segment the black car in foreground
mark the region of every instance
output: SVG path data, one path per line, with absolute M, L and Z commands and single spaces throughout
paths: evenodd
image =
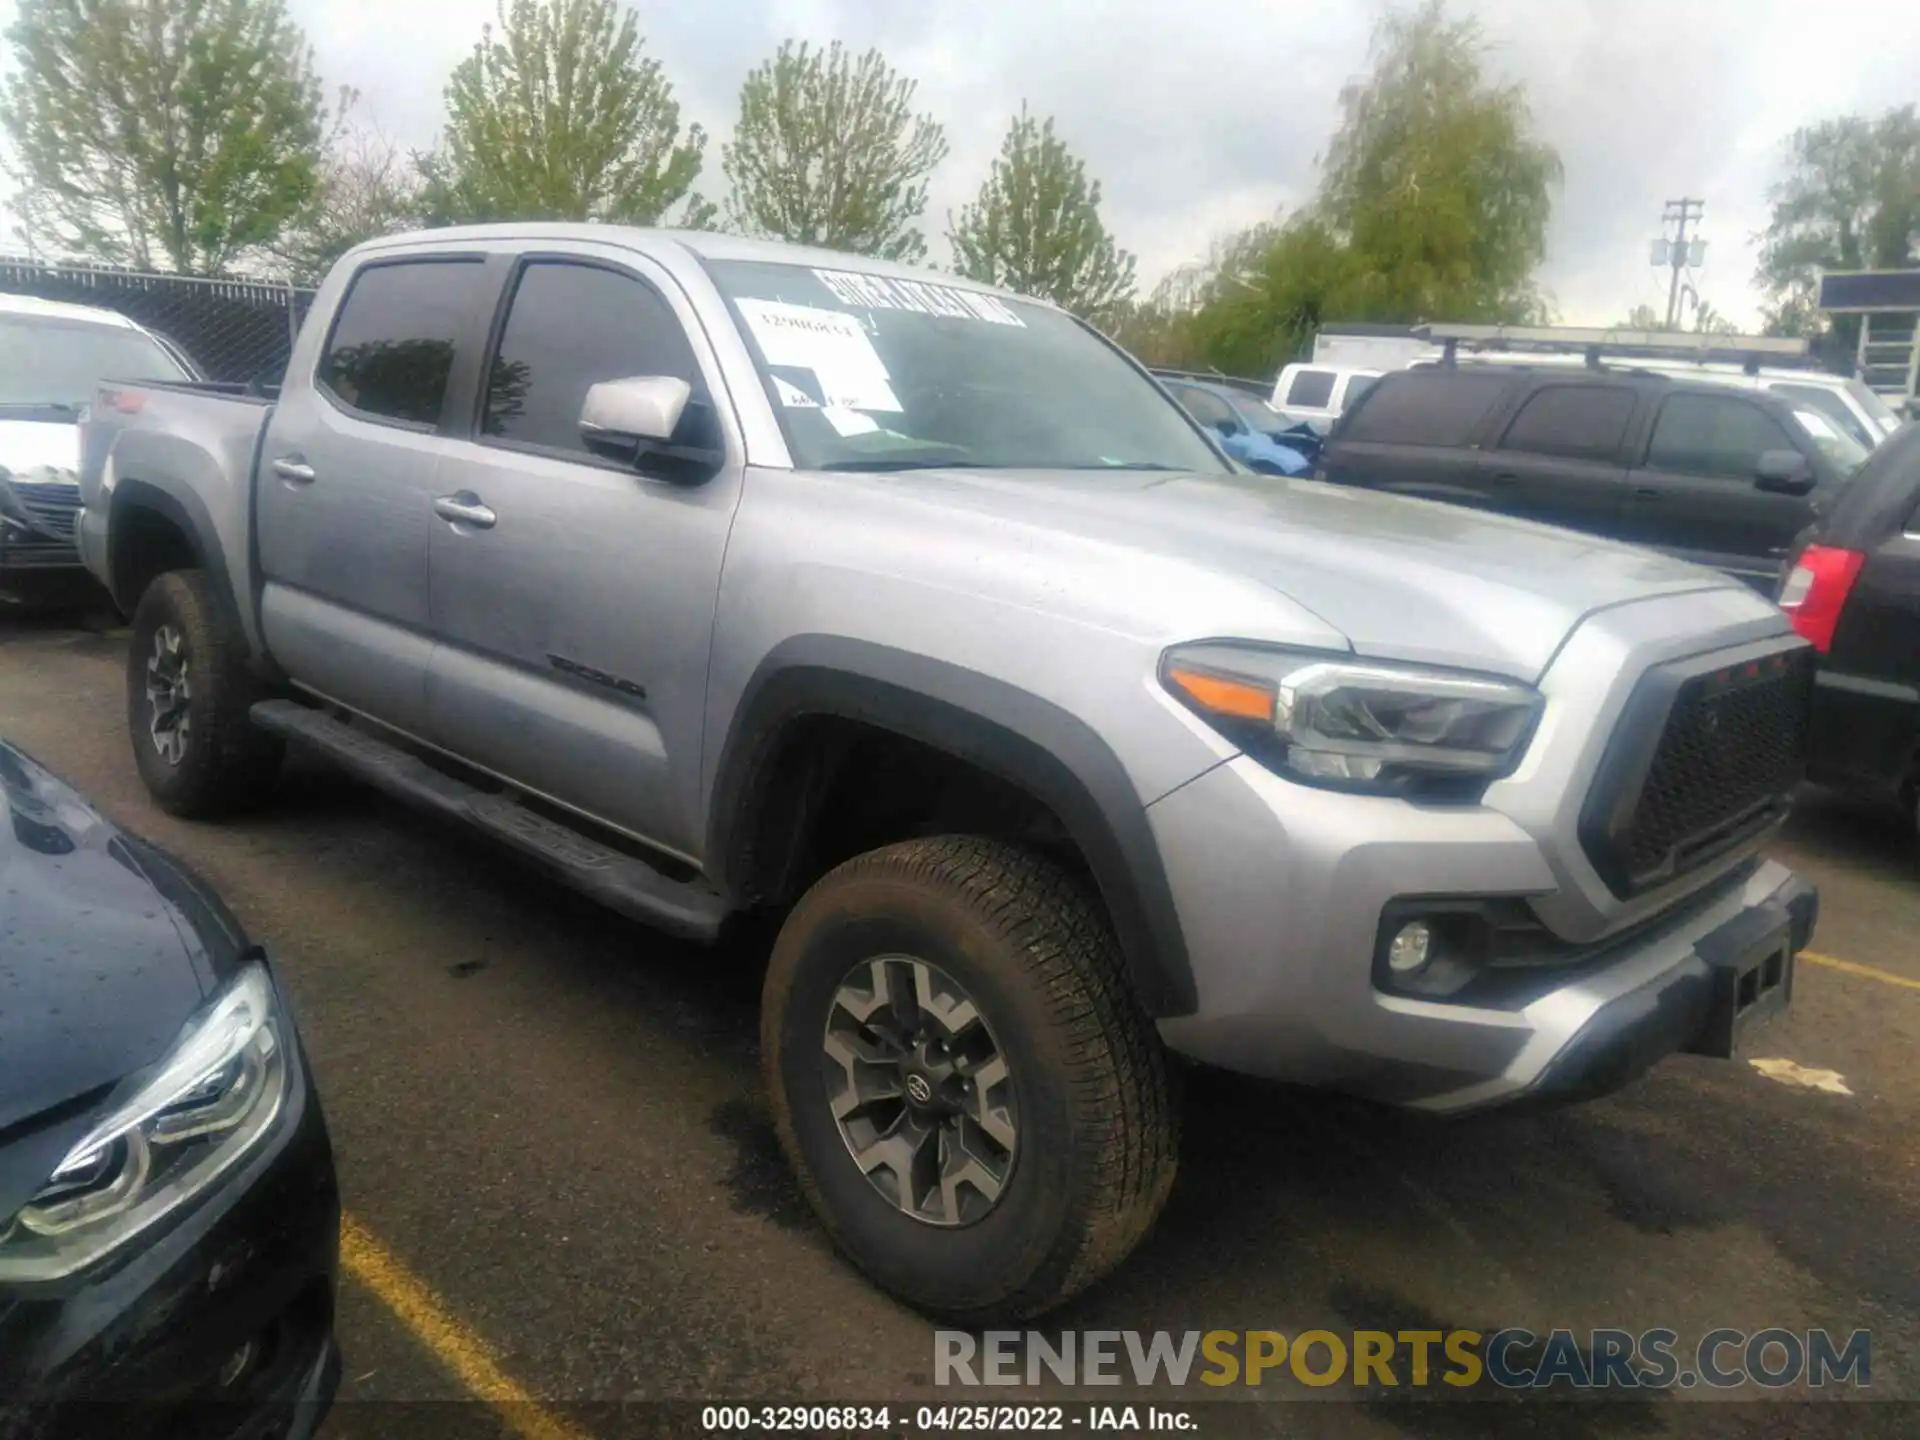
M 303 1437 L 318 1427 L 339 1380 L 333 1325 L 340 1207 L 328 1134 L 292 1017 L 267 960 L 217 898 L 163 853 L 114 827 L 60 781 L 13 747 L 0 743 L 0 1269 L 0 1437 L 136 1436 Z
M 1809 777 L 1818 783 L 1869 798 L 1896 801 L 1913 814 L 1920 805 L 1920 426 L 1908 425 L 1882 444 L 1796 548 L 1778 595 L 1794 626 L 1820 651 L 1811 719 Z

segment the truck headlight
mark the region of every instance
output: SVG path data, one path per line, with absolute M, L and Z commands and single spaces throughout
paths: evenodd
M 268 1132 L 282 1109 L 288 1085 L 288 1056 L 266 967 L 257 961 L 240 971 L 224 990 L 187 1025 L 166 1058 L 122 1082 L 103 1118 L 72 1147 L 40 1190 L 0 1227 L 0 1282 L 57 1279 L 90 1265 L 205 1192 Z
M 1509 772 L 1523 754 L 1542 707 L 1542 696 L 1527 686 L 1462 672 L 1360 660 L 1356 657 L 1207 641 L 1167 651 L 1160 674 L 1166 688 L 1250 754 L 1295 779 L 1324 787 L 1445 799 L 1474 798 L 1490 780 Z

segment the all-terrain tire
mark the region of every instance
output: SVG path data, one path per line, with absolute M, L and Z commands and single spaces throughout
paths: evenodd
M 280 740 L 252 725 L 247 710 L 262 694 L 246 663 L 244 638 L 203 570 L 165 572 L 150 583 L 135 608 L 127 667 L 127 702 L 129 733 L 137 765 L 149 791 L 162 809 L 185 818 L 212 818 L 232 814 L 261 803 L 271 790 L 284 754 Z M 169 654 L 178 651 L 186 683 L 186 700 L 175 706 L 160 706 L 153 698 L 156 673 L 170 671 L 170 664 L 156 661 L 156 639 Z M 155 734 L 156 712 L 175 709 L 186 724 L 172 755 Z
M 1147 1233 L 1170 1191 L 1177 1159 L 1177 1118 L 1167 1058 L 1128 980 L 1122 955 L 1103 914 L 1083 887 L 1058 866 L 1017 846 L 977 837 L 952 836 L 899 843 L 855 858 L 825 876 L 805 894 L 782 928 L 766 975 L 761 1022 L 763 1065 L 779 1139 L 809 1201 L 838 1247 L 883 1287 L 921 1311 L 966 1325 L 1025 1319 L 1055 1307 L 1118 1265 Z M 936 1226 L 908 1212 L 864 1174 L 832 1111 L 823 1042 L 836 993 L 856 967 L 881 956 L 918 957 L 950 976 L 973 1002 L 1009 1064 L 1019 1123 L 1010 1169 L 993 1207 L 967 1224 Z

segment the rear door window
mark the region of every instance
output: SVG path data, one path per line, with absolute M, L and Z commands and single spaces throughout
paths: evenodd
M 372 264 L 356 275 L 341 307 L 316 374 L 316 382 L 345 407 L 370 418 L 425 428 L 435 427 L 441 420 L 457 339 L 471 322 L 483 269 L 480 260 L 433 260 Z
M 1770 450 L 1798 450 L 1785 429 L 1756 405 L 1738 398 L 1695 395 L 1674 395 L 1663 403 L 1651 436 L 1646 464 L 1652 469 L 1719 477 L 1746 482 L 1754 477 L 1760 456 Z
M 1507 428 L 1500 449 L 1571 459 L 1603 460 L 1615 457 L 1634 406 L 1634 392 L 1618 386 L 1568 385 L 1543 388 L 1528 398 Z
M 1464 447 L 1510 384 L 1508 376 L 1437 368 L 1387 377 L 1377 383 L 1358 409 L 1348 409 L 1344 440 L 1441 447 Z
M 1302 370 L 1295 375 L 1287 395 L 1286 404 L 1304 408 L 1326 408 L 1331 400 L 1336 378 L 1334 372 L 1323 370 Z

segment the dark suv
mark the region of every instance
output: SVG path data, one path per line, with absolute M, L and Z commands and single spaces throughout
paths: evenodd
M 1819 783 L 1915 808 L 1920 755 L 1920 427 L 1907 426 L 1879 448 L 1794 557 L 1779 598 L 1795 627 L 1821 652 L 1813 703 L 1809 775 Z
M 1841 489 L 1867 452 L 1828 427 L 1803 424 L 1791 403 L 1768 394 L 1673 380 L 1653 373 L 1588 367 L 1476 364 L 1422 366 L 1383 377 L 1342 418 L 1327 444 L 1319 474 L 1334 482 L 1470 505 L 1643 545 L 1723 570 L 1771 594 L 1792 544 L 1823 502 Z

